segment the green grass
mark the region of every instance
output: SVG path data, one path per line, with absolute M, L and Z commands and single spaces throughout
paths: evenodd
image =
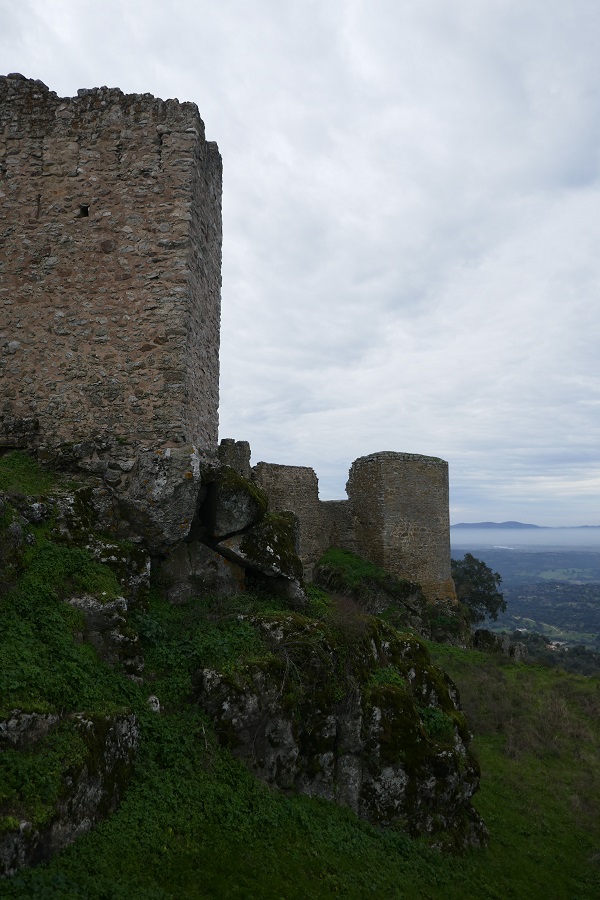
M 491 831 L 489 847 L 460 857 L 446 856 L 399 832 L 379 831 L 345 810 L 312 798 L 286 797 L 263 786 L 216 743 L 210 722 L 192 701 L 195 667 L 217 659 L 232 666 L 262 650 L 237 617 L 231 600 L 211 599 L 170 608 L 155 590 L 144 619 L 139 619 L 146 649 L 148 682 L 132 699 L 142 723 L 142 748 L 134 779 L 118 812 L 46 866 L 21 873 L 2 885 L 2 896 L 13 898 L 261 898 L 485 898 L 540 898 L 593 900 L 600 889 L 600 868 L 591 861 L 599 848 L 596 779 L 598 775 L 598 682 L 523 666 L 505 665 L 483 654 L 430 644 L 430 649 L 462 685 L 471 719 L 480 731 L 475 742 L 482 766 L 482 787 L 476 803 Z M 152 690 L 164 705 L 160 717 L 147 711 L 143 697 Z M 244 609 L 264 609 L 266 601 L 248 598 Z
M 57 481 L 56 475 L 44 469 L 30 456 L 20 451 L 14 450 L 0 457 L 0 491 L 12 494 L 23 494 L 35 496 L 48 493 L 56 487 Z
M 86 550 L 52 542 L 43 528 L 30 528 L 28 534 L 34 543 L 23 552 L 15 582 L 0 599 L 0 714 L 5 714 L 16 707 L 27 711 L 88 710 L 102 711 L 107 706 L 126 702 L 116 674 L 106 667 L 99 667 L 95 652 L 89 644 L 74 639 L 75 635 L 83 630 L 83 614 L 64 602 L 64 598 L 76 594 L 89 594 L 102 600 L 109 600 L 121 595 L 121 588 L 113 571 L 103 564 L 96 562 Z
M 278 612 L 280 601 L 269 597 L 203 598 L 170 607 L 155 584 L 145 610 L 132 617 L 146 655 L 145 684 L 137 686 L 103 664 L 90 646 L 75 639 L 81 624 L 78 613 L 61 599 L 74 587 L 109 594 L 117 589 L 111 572 L 73 548 L 52 544 L 47 534 L 39 533 L 17 583 L 0 602 L 0 694 L 4 712 L 17 706 L 38 711 L 135 709 L 141 726 L 141 748 L 133 780 L 117 813 L 48 864 L 0 882 L 0 896 L 8 898 L 85 898 L 91 900 L 191 898 L 383 898 L 526 900 L 594 900 L 600 893 L 600 681 L 536 667 L 513 664 L 497 656 L 429 643 L 434 658 L 459 684 L 482 769 L 481 790 L 475 801 L 490 830 L 489 848 L 457 856 L 442 854 L 398 831 L 382 831 L 356 818 L 351 812 L 314 798 L 283 796 L 260 783 L 217 744 L 210 721 L 195 703 L 195 672 L 207 665 L 228 672 L 268 652 L 255 631 L 239 614 Z M 61 773 L 82 751 L 67 724 L 29 753 L 1 753 L 0 810 L 8 827 L 23 812 L 43 823 L 50 815 Z M 323 590 L 311 591 L 311 615 L 339 618 L 348 612 L 330 603 Z M 428 730 L 448 727 L 440 711 L 430 711 Z M 375 682 L 393 683 L 397 673 L 391 666 L 377 672 Z M 145 701 L 150 693 L 160 697 L 162 714 L 151 713 Z

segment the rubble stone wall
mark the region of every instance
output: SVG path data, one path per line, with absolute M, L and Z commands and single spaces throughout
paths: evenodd
M 406 453 L 381 452 L 356 459 L 351 468 L 347 488 L 357 542 L 366 558 L 393 574 L 420 583 L 428 599 L 455 598 L 454 586 L 451 578 L 448 467 L 446 462 L 438 458 Z
M 290 466 L 260 462 L 252 468 L 252 476 L 257 484 L 266 494 L 269 500 L 269 512 L 291 511 L 297 516 L 299 524 L 299 540 L 298 553 L 303 565 L 305 577 L 310 579 L 314 565 L 328 545 L 321 513 L 321 503 L 318 496 L 318 480 L 315 472 L 311 467 Z
M 41 83 L 16 75 L 0 78 L 0 446 L 27 446 L 79 441 L 95 434 L 153 446 L 191 443 L 204 449 L 217 448 L 221 258 L 221 161 L 216 144 L 205 141 L 203 124 L 195 104 L 159 100 L 149 94 L 130 95 L 105 87 L 79 91 L 76 98 L 60 98 Z
M 437 458 L 405 453 L 382 452 L 359 458 L 352 465 L 347 486 L 348 500 L 334 501 L 319 501 L 317 476 L 311 468 L 260 463 L 252 470 L 254 478 L 269 497 L 269 509 L 294 512 L 298 518 L 300 531 L 300 555 L 307 579 L 311 577 L 314 566 L 327 548 L 337 547 L 355 552 L 394 575 L 420 583 L 427 599 L 456 599 L 450 568 L 450 536 L 447 462 Z

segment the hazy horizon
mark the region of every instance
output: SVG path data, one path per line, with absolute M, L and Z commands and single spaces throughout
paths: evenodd
M 500 549 L 536 550 L 546 549 L 557 550 L 563 548 L 596 551 L 600 550 L 600 529 L 590 529 L 579 527 L 527 529 L 462 528 L 458 531 L 451 529 L 450 540 L 452 549 L 468 550 L 489 548 Z

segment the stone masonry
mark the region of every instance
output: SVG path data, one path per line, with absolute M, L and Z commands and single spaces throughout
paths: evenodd
M 438 458 L 407 453 L 379 452 L 356 460 L 351 467 L 347 488 L 353 518 L 355 538 L 365 557 L 392 574 L 419 583 L 428 599 L 454 598 L 455 594 L 450 567 L 450 537 L 448 463 Z
M 221 262 L 221 162 L 217 145 L 204 139 L 204 126 L 195 104 L 154 98 L 151 94 L 129 95 L 108 87 L 79 91 L 76 98 L 60 98 L 42 83 L 11 74 L 0 79 L 0 447 L 53 445 L 100 436 L 152 447 L 172 447 L 183 444 L 215 450 L 217 441 Z
M 14 74 L 0 78 L 0 453 L 16 447 L 37 451 L 39 459 L 82 470 L 102 480 L 101 496 L 116 504 L 122 535 L 144 540 L 152 553 L 166 554 L 190 533 L 203 487 L 224 464 L 246 478 L 252 477 L 268 496 L 271 511 L 294 511 L 299 521 L 299 552 L 307 579 L 320 555 L 331 545 L 353 550 L 396 575 L 420 582 L 429 598 L 454 597 L 450 573 L 447 465 L 441 460 L 409 454 L 379 453 L 355 461 L 350 472 L 347 501 L 319 501 L 317 477 L 313 469 L 260 463 L 251 471 L 249 444 L 224 440 L 217 455 L 221 256 L 221 161 L 216 144 L 207 141 L 196 105 L 104 88 L 79 90 L 76 98 L 60 98 L 42 83 Z
M 295 513 L 299 522 L 299 554 L 304 566 L 306 577 L 310 577 L 315 564 L 327 548 L 334 546 L 354 552 L 396 576 L 419 583 L 428 600 L 456 599 L 450 568 L 450 540 L 448 502 L 448 467 L 446 462 L 437 458 L 405 453 L 381 452 L 357 459 L 352 465 L 347 485 L 348 501 L 319 501 L 317 476 L 312 468 L 259 463 L 252 470 L 253 477 L 268 496 L 270 508 L 281 511 L 288 510 Z

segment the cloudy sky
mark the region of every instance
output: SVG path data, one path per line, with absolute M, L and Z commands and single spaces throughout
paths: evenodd
M 514 519 L 548 525 L 600 524 L 600 4 L 593 0 L 268 0 L 0 0 L 0 70 L 41 79 L 61 96 L 100 84 L 197 102 L 209 137 L 218 142 L 224 161 L 224 210 L 221 435 L 250 440 L 254 459 L 315 467 L 324 499 L 343 497 L 348 467 L 354 458 L 379 450 L 396 450 L 442 457 L 450 463 L 452 522 Z

